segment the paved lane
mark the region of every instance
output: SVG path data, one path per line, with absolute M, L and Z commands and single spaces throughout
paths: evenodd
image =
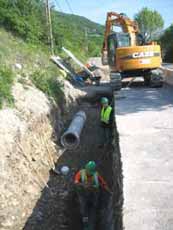
M 173 89 L 165 85 L 163 88 L 157 89 L 138 87 L 129 89 L 125 89 L 121 91 L 119 96 L 116 101 L 116 116 L 118 129 L 120 136 L 120 145 L 122 156 L 124 180 L 124 214 L 123 218 L 125 230 L 173 230 Z

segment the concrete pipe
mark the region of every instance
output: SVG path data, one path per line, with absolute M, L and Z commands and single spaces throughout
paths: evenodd
M 62 135 L 61 140 L 61 144 L 67 149 L 73 149 L 77 147 L 79 145 L 80 141 L 80 135 L 85 123 L 86 119 L 86 115 L 84 111 L 80 111 L 76 113 L 67 131 Z

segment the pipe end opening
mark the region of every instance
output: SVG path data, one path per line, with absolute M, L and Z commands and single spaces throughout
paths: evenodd
M 67 133 L 62 137 L 61 142 L 64 147 L 68 149 L 76 148 L 78 146 L 79 142 L 78 138 L 72 133 Z

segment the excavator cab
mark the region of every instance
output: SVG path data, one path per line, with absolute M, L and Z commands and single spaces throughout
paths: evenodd
M 130 37 L 128 33 L 114 33 L 108 36 L 108 64 L 111 66 L 115 65 L 116 61 L 116 49 L 120 47 L 129 47 L 131 43 Z

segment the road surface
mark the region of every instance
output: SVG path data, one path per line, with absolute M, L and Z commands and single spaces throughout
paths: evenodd
M 123 219 L 125 230 L 173 230 L 173 89 L 168 86 L 164 86 L 163 88 L 156 89 L 140 87 L 137 87 L 129 89 L 123 89 L 119 94 L 116 101 L 116 109 L 115 107 L 117 124 L 120 137 L 120 145 L 123 165 L 124 185 L 124 194 Z
M 173 63 L 163 63 L 162 65 L 163 67 L 168 69 L 173 70 Z

